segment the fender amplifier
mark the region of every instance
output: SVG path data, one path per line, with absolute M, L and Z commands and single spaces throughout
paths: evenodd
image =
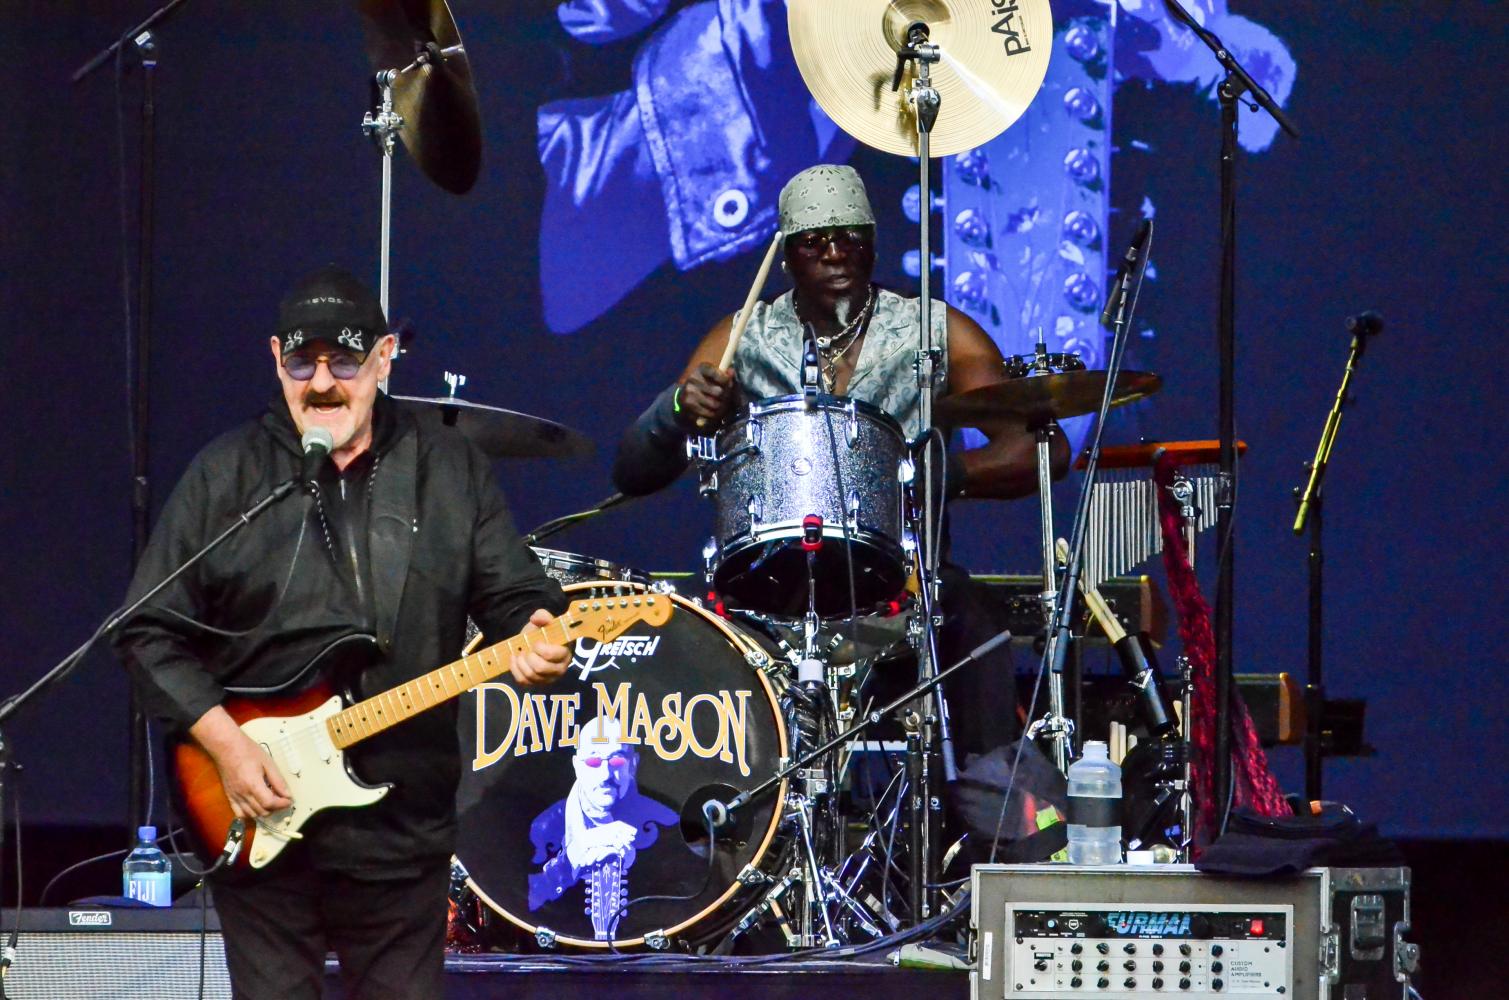
M 1186 865 L 1130 866 L 998 865 L 974 867 L 971 924 L 972 1000 L 1078 1000 L 1095 997 L 1144 1000 L 1172 997 L 1227 998 L 1234 1000 L 1408 1000 L 1418 947 L 1403 940 L 1409 929 L 1409 869 L 1397 868 L 1315 868 L 1287 880 L 1232 879 L 1203 874 Z
M 5 978 L 6 997 L 16 1000 L 118 1000 L 141 997 L 156 1000 L 193 1000 L 200 996 L 201 954 L 201 910 L 197 907 L 167 908 L 116 908 L 77 906 L 22 910 L 15 961 Z M 218 920 L 212 908 L 207 911 L 203 949 L 204 998 L 229 1000 L 231 993 Z M 6 935 L 14 924 L 15 912 L 6 911 L 3 927 Z

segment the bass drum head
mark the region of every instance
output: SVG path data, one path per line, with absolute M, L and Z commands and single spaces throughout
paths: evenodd
M 784 788 L 740 810 L 732 835 L 719 838 L 709 878 L 708 843 L 700 806 L 710 797 L 726 799 L 776 773 L 787 737 L 775 695 L 766 677 L 746 657 L 765 655 L 738 629 L 677 595 L 664 595 L 674 603 L 671 618 L 658 628 L 638 623 L 612 642 L 578 639 L 566 676 L 546 687 L 520 688 L 500 680 L 463 694 L 460 708 L 463 772 L 458 794 L 457 861 L 482 904 L 543 942 L 591 948 L 640 946 L 651 931 L 692 941 L 717 933 L 754 891 L 737 881 L 745 866 L 771 866 Z M 563 588 L 570 598 L 644 587 L 579 584 Z M 685 899 L 622 904 L 641 896 L 692 897 Z

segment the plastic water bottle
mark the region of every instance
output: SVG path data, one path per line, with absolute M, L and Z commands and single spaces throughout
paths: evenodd
M 1068 859 L 1071 864 L 1082 865 L 1118 864 L 1122 862 L 1120 817 L 1122 792 L 1120 768 L 1110 760 L 1106 742 L 1086 741 L 1083 756 L 1068 769 Z
M 167 857 L 156 845 L 156 830 L 154 826 L 140 826 L 137 831 L 138 839 L 136 846 L 126 857 L 122 867 L 124 896 L 150 905 L 167 907 L 172 905 L 171 882 L 171 866 Z

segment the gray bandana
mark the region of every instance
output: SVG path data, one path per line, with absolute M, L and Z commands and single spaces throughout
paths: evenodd
M 845 165 L 825 165 L 808 168 L 791 179 L 782 190 L 778 201 L 781 230 L 787 237 L 812 229 L 835 226 L 874 225 L 875 219 L 863 182 L 855 169 Z

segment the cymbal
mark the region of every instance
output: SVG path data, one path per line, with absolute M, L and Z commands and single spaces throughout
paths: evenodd
M 491 459 L 512 458 L 577 458 L 589 456 L 594 450 L 593 442 L 581 433 L 554 421 L 520 412 L 468 401 L 455 396 L 421 397 L 394 395 L 393 399 L 410 405 L 418 417 L 456 427 Z
M 1049 0 L 943 0 L 788 0 L 788 28 L 795 60 L 807 87 L 824 111 L 846 132 L 867 145 L 896 155 L 919 156 L 914 107 L 906 98 L 915 71 L 909 68 L 898 91 L 890 90 L 899 50 L 905 47 L 907 30 L 914 21 L 929 25 L 929 40 L 941 49 L 941 60 L 930 67 L 932 84 L 941 97 L 941 108 L 929 139 L 932 157 L 952 155 L 987 143 L 1018 119 L 1041 89 L 1055 37 Z
M 1078 370 L 1058 373 L 1034 375 L 1011 379 L 940 399 L 935 411 L 940 420 L 954 425 L 975 426 L 974 422 L 1004 419 L 1025 420 L 1029 426 L 1095 412 L 1100 406 L 1107 379 L 1104 370 Z M 1161 389 L 1162 378 L 1154 373 L 1124 370 L 1119 373 L 1111 405 L 1118 406 L 1152 395 Z
M 481 167 L 481 128 L 477 97 L 466 52 L 446 0 L 359 0 L 368 56 L 375 71 L 397 70 L 392 85 L 394 109 L 405 121 L 397 134 L 425 175 L 448 192 L 463 194 L 474 185 Z

